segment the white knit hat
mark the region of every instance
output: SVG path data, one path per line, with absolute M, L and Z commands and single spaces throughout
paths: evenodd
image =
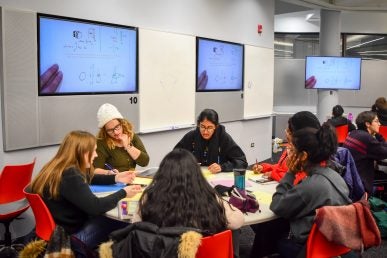
M 113 105 L 108 103 L 104 103 L 106 104 L 101 105 L 97 113 L 98 127 L 100 128 L 104 127 L 105 124 L 114 119 L 122 119 L 123 117 L 116 107 Z

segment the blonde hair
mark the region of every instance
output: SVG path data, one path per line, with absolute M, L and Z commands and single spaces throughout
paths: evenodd
M 72 131 L 66 135 L 53 159 L 50 160 L 42 169 L 38 175 L 33 181 L 31 185 L 32 191 L 33 192 L 43 196 L 44 190 L 47 189 L 50 196 L 50 198 L 57 199 L 59 195 L 59 191 L 60 183 L 62 178 L 63 172 L 72 167 L 82 172 L 85 176 L 85 182 L 90 181 L 92 176 L 93 176 L 92 169 L 87 169 L 86 166 L 87 162 L 90 162 L 95 148 L 96 142 L 95 136 L 88 132 L 84 131 Z M 88 154 L 87 158 L 84 154 Z
M 115 147 L 114 139 L 106 132 L 105 127 L 104 125 L 99 131 L 97 135 L 97 138 L 100 139 L 104 139 L 110 149 L 114 149 Z M 134 133 L 133 131 L 133 127 L 131 123 L 125 119 L 122 119 L 118 118 L 115 120 L 119 121 L 122 127 L 123 131 L 123 133 L 128 135 L 132 140 L 133 138 Z

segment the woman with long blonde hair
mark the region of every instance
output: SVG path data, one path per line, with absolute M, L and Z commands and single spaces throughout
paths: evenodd
M 127 197 L 131 197 L 141 191 L 140 186 L 127 186 L 120 190 L 105 197 L 100 198 L 94 195 L 89 187 L 89 183 L 98 184 L 113 184 L 117 182 L 131 183 L 135 177 L 134 172 L 126 172 L 113 175 L 94 175 L 93 172 L 92 162 L 96 156 L 96 137 L 89 133 L 84 131 L 73 131 L 66 135 L 55 156 L 45 165 L 37 176 L 32 182 L 30 191 L 39 194 L 42 198 L 50 211 L 56 224 L 62 226 L 68 234 L 73 234 L 85 244 L 90 249 L 94 249 L 102 242 L 107 240 L 107 235 L 112 231 L 125 226 L 125 224 L 106 218 L 103 214 L 115 207 L 120 199 Z

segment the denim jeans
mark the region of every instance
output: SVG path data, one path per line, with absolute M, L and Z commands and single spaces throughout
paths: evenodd
M 90 253 L 93 253 L 96 248 L 102 243 L 108 240 L 108 236 L 112 231 L 126 227 L 128 223 L 108 218 L 104 216 L 96 216 L 98 217 L 91 218 L 78 232 L 71 235 L 82 242 L 72 240 L 72 250 L 76 253 L 76 257 L 91 257 Z

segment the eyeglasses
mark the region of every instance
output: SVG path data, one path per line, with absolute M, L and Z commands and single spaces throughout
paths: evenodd
M 211 126 L 209 126 L 207 127 L 201 124 L 199 126 L 200 131 L 204 131 L 208 130 L 206 131 L 211 132 L 215 130 L 215 127 Z
M 112 134 L 116 131 L 121 130 L 122 126 L 123 125 L 119 124 L 117 125 L 113 128 L 109 129 L 106 129 L 106 131 L 108 134 Z

